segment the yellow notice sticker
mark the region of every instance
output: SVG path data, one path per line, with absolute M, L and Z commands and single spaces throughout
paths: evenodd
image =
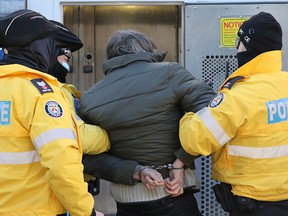
M 220 33 L 221 47 L 224 48 L 231 48 L 235 47 L 235 42 L 239 28 L 243 22 L 250 18 L 220 18 Z

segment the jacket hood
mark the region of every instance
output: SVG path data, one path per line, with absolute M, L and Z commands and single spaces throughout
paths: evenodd
M 1 64 L 20 64 L 39 71 L 47 73 L 49 69 L 52 65 L 52 60 L 56 50 L 55 42 L 54 38 L 50 37 L 40 39 L 36 40 L 25 46 L 16 48 L 7 48 L 9 54 L 5 54 L 2 61 L 3 63 Z

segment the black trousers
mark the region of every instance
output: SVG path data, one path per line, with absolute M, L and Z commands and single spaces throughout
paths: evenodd
M 121 203 L 117 203 L 117 216 L 179 216 L 201 216 L 197 203 L 192 190 L 185 190 L 183 194 L 177 197 L 166 197 L 162 199 L 154 201 L 129 204 Z
M 236 204 L 235 209 L 231 212 L 230 216 L 288 216 L 288 201 L 270 202 L 266 202 L 258 201 L 251 199 L 247 199 L 254 203 L 251 208 L 247 209 L 243 208 L 244 207 L 238 204 L 236 199 Z

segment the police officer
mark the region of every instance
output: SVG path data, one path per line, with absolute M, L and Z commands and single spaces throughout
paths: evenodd
M 60 87 L 67 101 L 69 102 L 71 111 L 75 115 L 77 122 L 82 149 L 83 155 L 93 155 L 102 153 L 108 151 L 110 148 L 110 143 L 107 132 L 102 128 L 96 125 L 88 124 L 83 121 L 77 114 L 80 105 L 80 101 L 81 93 L 75 86 L 66 82 L 66 77 L 69 72 L 72 72 L 68 63 L 68 62 L 72 57 L 72 53 L 82 48 L 83 44 L 79 37 L 73 33 L 63 24 L 53 20 L 49 20 L 57 26 L 57 30 L 51 33 L 57 44 L 56 51 L 52 60 L 53 62 L 53 66 L 49 68 L 48 73 L 58 79 Z M 99 192 L 99 179 L 85 173 L 84 174 L 84 178 L 88 185 L 88 191 L 93 195 L 97 195 Z
M 25 9 L 20 10 L 0 19 L 0 44 L 6 52 L 0 67 L 0 144 L 0 180 L 1 184 L 0 193 L 0 215 L 45 215 L 49 216 L 66 215 L 66 211 L 74 216 L 82 216 L 95 215 L 93 198 L 87 191 L 87 185 L 83 179 L 83 170 L 81 162 L 82 152 L 74 115 L 70 111 L 69 105 L 64 99 L 56 78 L 46 74 L 51 64 L 51 58 L 56 49 L 56 41 L 50 34 L 57 30 L 54 24 L 35 11 Z
M 56 78 L 60 82 L 59 85 L 64 94 L 66 101 L 68 101 L 73 114 L 76 116 L 77 122 L 82 148 L 83 154 L 88 154 L 92 155 L 102 153 L 108 151 L 110 148 L 110 143 L 107 132 L 100 127 L 95 125 L 87 124 L 76 114 L 78 111 L 80 104 L 80 100 L 81 94 L 79 90 L 73 85 L 66 82 L 66 77 L 69 72 L 71 72 L 70 66 L 68 62 L 72 57 L 72 53 L 78 50 L 83 47 L 83 43 L 81 41 L 78 36 L 73 33 L 63 24 L 53 20 L 49 20 L 57 26 L 57 30 L 52 32 L 51 35 L 56 41 L 56 50 L 54 53 L 52 60 L 52 67 L 49 68 L 48 73 Z
M 237 46 L 238 51 L 237 55 L 239 67 L 222 85 L 218 94 L 210 103 L 208 107 L 201 110 L 196 113 L 188 113 L 180 120 L 180 139 L 184 149 L 192 155 L 212 155 L 212 177 L 217 180 L 228 185 L 228 194 L 230 203 L 224 204 L 232 215 L 251 216 L 269 216 L 273 215 L 288 216 L 288 151 L 288 73 L 281 71 L 282 65 L 282 33 L 281 26 L 271 14 L 264 12 L 259 12 L 241 25 L 238 34 L 239 38 Z

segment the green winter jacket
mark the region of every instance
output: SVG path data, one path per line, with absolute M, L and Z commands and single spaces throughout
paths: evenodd
M 215 94 L 212 89 L 205 83 L 197 79 L 177 62 L 162 62 L 165 56 L 165 53 L 155 53 L 143 52 L 143 53 L 124 55 L 107 60 L 103 65 L 103 69 L 106 76 L 83 94 L 81 98 L 81 103 L 79 115 L 82 119 L 94 124 L 98 125 L 107 130 L 111 144 L 110 156 L 106 153 L 101 155 L 89 156 L 84 159 L 85 172 L 90 174 L 113 182 L 127 184 L 135 184 L 132 178 L 133 171 L 137 164 L 158 166 L 173 162 L 177 157 L 185 163 L 188 167 L 193 168 L 193 161 L 195 158 L 185 152 L 181 147 L 178 135 L 179 121 L 185 112 L 191 111 L 195 112 L 207 106 L 210 100 Z

